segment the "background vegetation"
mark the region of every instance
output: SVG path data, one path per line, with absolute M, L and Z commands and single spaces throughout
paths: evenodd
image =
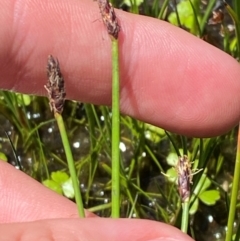
M 227 222 L 229 211 L 229 203 L 232 186 L 237 144 L 237 129 L 233 129 L 228 134 L 214 138 L 204 139 L 188 138 L 169 133 L 162 129 L 139 121 L 126 116 L 121 116 L 121 138 L 120 142 L 121 158 L 121 170 L 120 174 L 121 192 L 121 217 L 143 218 L 161 221 L 180 227 L 182 212 L 182 208 L 176 183 L 176 168 L 171 168 L 176 165 L 179 155 L 186 154 L 193 163 L 193 170 L 203 170 L 194 174 L 190 204 L 190 219 L 188 231 L 191 236 L 197 240 L 225 240 Z M 14 165 L 42 183 L 60 194 L 74 200 L 74 194 L 67 167 L 67 163 L 58 128 L 51 112 L 47 98 L 0 91 L 0 158 Z M 111 213 L 111 109 L 104 106 L 97 106 L 70 101 L 66 101 L 63 116 L 68 133 L 80 183 L 80 187 L 83 199 L 84 207 L 103 217 L 109 217 Z M 172 1 L 168 0 L 161 1 L 157 0 L 132 0 L 116 1 L 112 3 L 117 7 L 133 13 L 142 14 L 165 20 L 186 30 L 223 50 L 239 60 L 239 29 L 240 7 L 237 0 L 229 6 L 220 1 L 211 0 L 207 1 L 193 0 Z M 234 214 L 235 240 L 239 240 L 239 224 L 237 220 L 240 204 L 238 199 Z

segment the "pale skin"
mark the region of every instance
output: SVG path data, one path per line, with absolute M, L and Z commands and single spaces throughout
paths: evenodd
M 180 134 L 203 137 L 221 134 L 229 130 L 238 123 L 240 115 L 240 68 L 238 63 L 228 55 L 191 35 L 166 23 L 155 19 L 129 14 L 122 11 L 116 11 L 121 27 L 121 31 L 119 35 L 121 82 L 121 112 Z M 97 3 L 90 0 L 43 0 L 39 1 L 27 0 L 16 1 L 12 0 L 1 0 L 0 5 L 0 73 L 0 88 L 34 94 L 46 94 L 43 86 L 46 82 L 46 66 L 47 56 L 51 54 L 59 59 L 61 69 L 65 78 L 67 95 L 71 99 L 98 104 L 111 104 L 111 66 L 110 39 L 101 20 Z M 0 162 L 0 180 L 1 190 L 0 213 L 0 233 L 4 240 L 60 240 L 113 240 L 140 241 L 153 240 L 168 240 L 188 241 L 193 240 L 171 226 L 160 223 L 144 220 L 115 220 L 98 218 L 89 213 L 86 219 L 78 219 L 75 204 L 47 189 L 29 177 L 5 163 Z

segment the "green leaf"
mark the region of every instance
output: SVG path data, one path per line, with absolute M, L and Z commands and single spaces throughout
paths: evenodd
M 180 21 L 182 25 L 189 29 L 191 29 L 195 22 L 195 18 L 193 9 L 191 4 L 188 0 L 186 1 L 181 1 L 177 6 L 177 10 L 179 15 Z M 177 16 L 175 12 L 173 12 L 169 15 L 168 20 L 169 22 L 177 26 L 178 26 Z
M 53 179 L 56 183 L 61 184 L 65 182 L 69 179 L 69 177 L 67 173 L 60 171 L 56 171 L 58 172 L 52 172 L 51 175 L 52 181 Z
M 162 129 L 153 125 L 147 124 L 145 124 L 145 137 L 155 143 L 161 142 L 160 141 L 162 136 L 163 137 L 165 135 L 165 131 Z
M 207 176 L 206 178 L 203 185 L 201 189 L 201 193 L 202 192 L 206 190 L 210 187 L 211 183 L 211 181 Z M 204 178 L 203 174 L 201 178 L 203 177 Z
M 169 153 L 166 159 L 168 165 L 175 167 L 177 165 L 178 161 L 178 155 L 176 153 L 172 152 L 170 153 Z
M 176 181 L 178 177 L 177 170 L 174 168 L 170 168 L 168 169 L 166 174 L 164 174 L 170 182 L 176 182 Z
M 19 103 L 21 103 L 26 106 L 29 106 L 31 102 L 31 98 L 30 95 L 24 94 L 19 94 L 18 92 L 17 96 Z
M 73 199 L 75 196 L 73 187 L 72 180 L 70 177 L 67 181 L 62 184 L 62 189 L 64 196 L 67 196 L 65 197 L 69 198 Z
M 236 49 L 237 47 L 237 42 L 238 44 L 237 39 L 235 36 L 232 41 L 230 43 L 230 47 L 229 47 L 231 52 L 233 53 Z
M 218 201 L 220 198 L 220 192 L 217 190 L 210 190 L 202 192 L 199 196 L 198 196 L 201 201 L 207 205 L 209 205 L 210 206 L 215 204 L 217 200 Z
M 194 190 L 194 194 L 197 195 L 198 195 L 203 192 L 209 188 L 211 184 L 211 180 L 207 177 L 205 173 L 203 173 L 195 189 Z
M 57 192 L 57 193 L 62 195 L 62 189 L 60 185 L 54 181 L 52 180 L 46 179 L 48 180 L 45 180 L 42 182 L 44 186 L 45 186 L 56 192 Z
M 124 3 L 128 6 L 132 6 L 134 4 L 137 6 L 141 6 L 139 5 L 143 3 L 143 0 L 124 0 L 123 3 Z
M 167 157 L 166 160 L 168 164 L 169 165 L 175 167 L 176 167 L 176 166 L 178 163 L 179 158 L 177 154 L 178 153 L 172 152 L 170 152 Z M 184 152 L 182 148 L 181 149 L 180 147 L 179 152 L 182 157 Z M 190 157 L 190 153 L 188 153 L 188 157 Z
M 3 161 L 7 162 L 7 160 L 8 160 L 6 155 L 2 152 L 0 152 L 0 160 Z
M 190 215 L 194 215 L 197 211 L 198 210 L 199 202 L 198 198 L 196 198 L 193 204 L 192 204 L 190 209 L 189 212 Z

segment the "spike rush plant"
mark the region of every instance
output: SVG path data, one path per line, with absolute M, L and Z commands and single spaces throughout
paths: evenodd
M 120 96 L 119 94 L 120 90 L 119 75 L 118 39 L 118 35 L 120 30 L 120 27 L 118 23 L 114 9 L 110 3 L 106 0 L 97 0 L 102 18 L 104 24 L 110 37 L 112 45 L 112 214 L 112 218 L 119 218 L 120 214 L 120 152 L 119 148 L 120 138 L 120 109 L 119 100 Z
M 64 85 L 64 80 L 60 68 L 58 60 L 53 58 L 54 57 L 49 54 L 47 64 L 47 69 L 48 83 L 44 86 L 47 91 L 49 100 L 50 109 L 54 112 L 54 116 L 57 122 L 64 148 L 68 165 L 69 171 L 72 181 L 75 196 L 76 204 L 77 202 L 78 212 L 80 217 L 85 217 L 83 205 L 79 184 L 78 178 L 76 172 L 75 164 L 69 142 L 66 130 L 63 119 L 61 114 L 63 110 L 66 95 Z
M 178 176 L 178 189 L 182 204 L 182 208 L 183 212 L 182 216 L 181 229 L 183 232 L 187 233 L 188 225 L 189 208 L 190 196 L 190 186 L 192 183 L 192 175 L 191 164 L 187 156 L 185 155 L 179 157 L 178 162 L 176 167 Z

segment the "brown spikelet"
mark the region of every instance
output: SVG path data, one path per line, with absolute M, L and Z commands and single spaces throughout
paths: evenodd
M 64 80 L 60 70 L 59 63 L 57 59 L 54 59 L 52 55 L 49 55 L 48 58 L 47 65 L 47 69 L 48 83 L 44 86 L 48 93 L 49 103 L 52 112 L 53 111 L 55 112 L 53 113 L 57 113 L 61 114 L 63 110 L 63 107 L 66 95 L 64 87 Z
M 107 29 L 109 35 L 115 38 L 116 39 L 118 39 L 118 34 L 120 30 L 120 27 L 117 21 L 116 15 L 114 9 L 111 4 L 108 0 L 97 0 L 100 10 L 100 12 L 102 16 L 103 21 Z
M 190 185 L 192 182 L 192 176 L 191 163 L 186 155 L 179 157 L 179 158 L 177 166 L 178 178 L 178 188 L 179 192 L 182 202 L 185 202 L 189 200 L 190 196 Z

